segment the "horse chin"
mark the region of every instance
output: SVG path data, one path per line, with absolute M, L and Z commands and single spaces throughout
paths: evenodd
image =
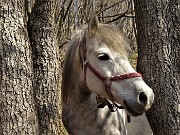
M 144 113 L 142 112 L 138 112 L 133 109 L 128 105 L 126 101 L 123 101 L 124 107 L 126 111 L 129 116 L 136 116 L 134 117 L 142 115 Z

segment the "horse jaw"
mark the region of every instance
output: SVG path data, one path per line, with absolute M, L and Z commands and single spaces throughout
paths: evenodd
M 115 101 L 123 106 L 126 110 L 129 115 L 137 116 L 142 114 L 143 112 L 149 110 L 151 106 L 154 99 L 154 95 L 151 88 L 140 78 L 134 78 L 132 79 L 124 80 L 120 82 L 112 82 L 111 91 L 111 92 L 113 96 Z M 139 93 L 143 93 L 147 96 L 145 97 L 140 97 L 141 94 Z

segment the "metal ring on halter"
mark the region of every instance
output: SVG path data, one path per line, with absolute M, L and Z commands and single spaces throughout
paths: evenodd
M 85 69 L 87 65 L 88 60 L 86 59 L 84 59 L 83 62 L 83 72 L 85 72 Z
M 110 77 L 106 76 L 105 80 L 103 81 L 106 86 L 110 86 L 111 85 L 111 81 Z

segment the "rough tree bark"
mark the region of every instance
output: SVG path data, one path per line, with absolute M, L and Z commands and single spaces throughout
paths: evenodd
M 59 55 L 57 45 L 62 43 L 66 38 L 70 36 L 73 29 L 73 22 L 76 27 L 80 24 L 86 22 L 90 13 L 97 10 L 99 1 L 88 0 L 85 4 L 83 0 L 76 1 L 68 0 L 56 0 L 0 0 L 0 135 L 28 134 L 32 135 L 35 134 L 47 134 L 51 135 L 56 134 L 62 134 L 62 126 L 59 119 L 61 119 L 59 115 L 61 110 L 59 106 L 60 100 L 60 76 Z M 111 13 L 113 14 L 122 10 L 117 6 L 116 8 L 108 9 L 107 13 L 113 12 Z M 104 7 L 116 1 L 102 1 L 105 2 Z M 74 8 L 75 3 L 77 3 L 77 12 Z
M 60 10 L 60 6 L 57 0 L 31 0 L 33 1 L 25 0 L 15 0 L 17 1 L 2 0 L 0 3 L 0 135 L 41 135 L 39 134 L 48 135 L 59 135 L 62 126 L 60 122 L 60 75 L 59 58 L 57 42 L 57 30 L 59 25 L 58 18 Z
M 60 68 L 58 58 L 59 58 L 57 42 L 58 41 L 57 34 L 57 17 L 59 12 L 58 7 L 60 7 L 59 3 L 55 0 L 38 0 L 35 4 L 31 14 L 29 23 L 28 28 L 30 39 L 32 47 L 33 61 L 33 68 L 34 74 L 33 85 L 35 92 L 34 92 L 36 104 L 39 132 L 41 134 L 56 135 L 60 135 L 60 123 L 59 119 L 60 113 L 60 106 L 59 108 L 60 102 Z
M 155 99 L 153 107 L 151 109 L 147 114 L 150 124 L 155 135 L 180 135 L 180 25 L 180 12 L 179 5 L 180 7 L 180 2 L 175 0 L 155 0 L 151 1 L 139 0 L 134 0 L 135 4 L 136 19 L 137 29 L 138 56 L 138 66 L 137 64 L 138 71 L 142 73 L 144 79 L 151 87 L 154 91 L 155 95 Z
M 35 103 L 33 96 L 33 90 L 32 79 L 33 81 L 31 54 L 30 44 L 28 34 L 26 27 L 26 12 L 24 8 L 24 2 L 20 0 L 13 1 L 5 0 L 0 1 L 0 135 L 23 135 L 27 134 L 32 135 L 37 135 L 37 121 L 35 107 L 34 105 Z

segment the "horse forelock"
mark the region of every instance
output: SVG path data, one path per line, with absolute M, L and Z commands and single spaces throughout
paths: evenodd
M 114 26 L 113 26 L 106 24 L 100 24 L 97 30 L 95 35 L 93 35 L 101 39 L 102 41 L 102 42 L 106 43 L 107 46 L 114 51 L 115 51 L 120 54 L 123 54 L 127 56 L 130 50 L 129 43 L 129 41 L 127 37 Z

